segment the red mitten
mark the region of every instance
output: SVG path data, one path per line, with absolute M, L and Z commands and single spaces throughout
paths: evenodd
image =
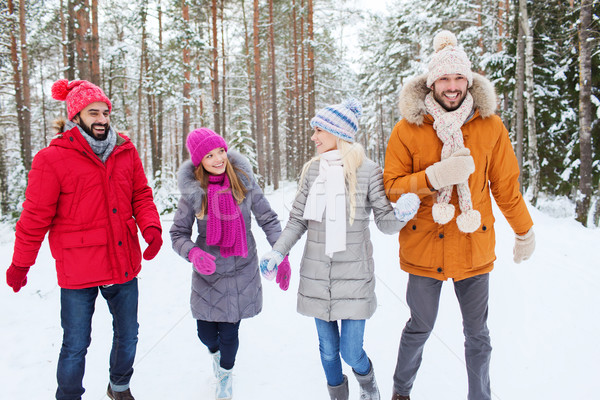
M 148 246 L 142 255 L 145 260 L 152 260 L 156 256 L 160 249 L 162 245 L 163 241 L 161 233 L 161 230 L 153 226 L 150 226 L 143 231 L 142 235 L 144 239 L 148 244 Z
M 19 291 L 22 287 L 26 285 L 27 281 L 27 277 L 26 276 L 30 268 L 28 267 L 19 267 L 11 264 L 6 273 L 7 284 L 12 288 L 15 293 Z

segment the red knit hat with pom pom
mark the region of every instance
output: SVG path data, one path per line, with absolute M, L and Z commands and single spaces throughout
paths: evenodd
M 62 79 L 55 82 L 52 86 L 51 90 L 52 96 L 55 100 L 66 101 L 67 104 L 68 118 L 70 120 L 91 103 L 98 102 L 103 102 L 107 104 L 110 113 L 112 107 L 111 102 L 101 89 L 92 83 L 84 80 L 77 80 L 69 82 L 68 80 Z

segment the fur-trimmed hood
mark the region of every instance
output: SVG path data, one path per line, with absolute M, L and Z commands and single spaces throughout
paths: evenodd
M 186 160 L 181 166 L 177 175 L 178 187 L 182 195 L 188 203 L 192 205 L 196 214 L 200 211 L 202 202 L 205 192 L 200 183 L 195 177 L 195 167 L 191 160 Z M 238 176 L 246 188 L 250 188 L 253 178 L 252 168 L 248 160 L 240 153 L 234 150 L 230 149 L 227 153 L 228 160 L 232 165 L 246 174 L 239 174 Z
M 401 115 L 404 118 L 409 122 L 419 126 L 423 124 L 425 115 L 428 114 L 425 104 L 425 97 L 431 90 L 426 86 L 427 78 L 427 74 L 423 74 L 409 80 L 404 86 L 400 94 L 398 105 Z M 468 89 L 473 97 L 474 103 L 474 108 L 478 110 L 482 118 L 487 118 L 496 113 L 497 103 L 495 89 L 491 82 L 486 78 L 479 74 L 473 72 L 473 85 Z

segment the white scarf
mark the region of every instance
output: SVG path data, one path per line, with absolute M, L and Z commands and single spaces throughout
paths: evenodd
M 326 210 L 326 231 L 325 254 L 332 258 L 334 252 L 343 251 L 346 249 L 346 202 L 345 183 L 342 160 L 339 150 L 332 150 L 320 155 L 319 173 L 312 186 L 309 191 L 305 206 L 303 217 L 308 220 L 321 221 Z

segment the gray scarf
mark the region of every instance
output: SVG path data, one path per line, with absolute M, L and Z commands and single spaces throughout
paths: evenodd
M 116 144 L 117 140 L 117 135 L 111 126 L 106 139 L 102 140 L 98 140 L 94 138 L 88 134 L 77 124 L 71 121 L 66 121 L 66 130 L 69 130 L 76 126 L 77 126 L 79 130 L 82 135 L 86 140 L 94 152 L 104 164 L 112 152 Z

